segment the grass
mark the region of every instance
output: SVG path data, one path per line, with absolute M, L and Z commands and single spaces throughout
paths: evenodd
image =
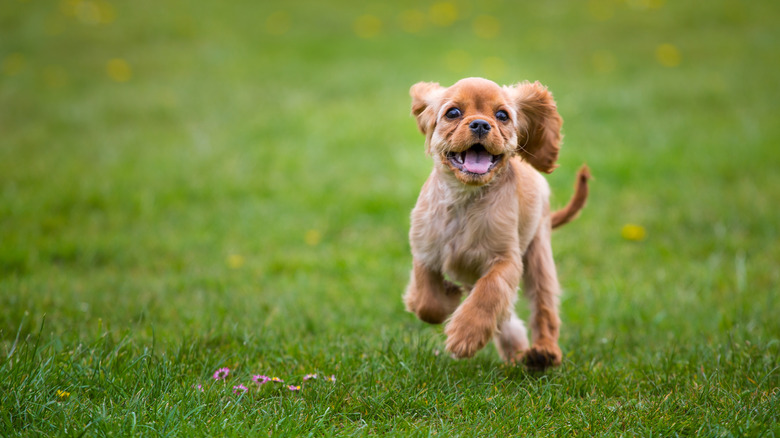
M 0 436 L 41 435 L 507 436 L 511 435 L 780 436 L 780 283 L 778 233 L 780 112 L 776 76 L 779 41 L 776 3 L 715 1 L 703 6 L 673 2 L 554 1 L 536 5 L 401 2 L 394 6 L 344 2 L 230 3 L 66 1 L 59 3 L 9 0 L 0 9 Z M 409 272 L 408 215 L 431 165 L 409 112 L 408 87 L 420 79 L 449 83 L 474 74 L 505 83 L 538 79 L 553 90 L 565 122 L 566 138 L 559 169 L 548 177 L 558 206 L 568 199 L 577 166 L 587 161 L 596 177 L 586 213 L 553 236 L 564 295 L 562 303 L 564 365 L 542 375 L 502 364 L 491 346 L 469 361 L 453 361 L 444 353 L 442 328 L 427 326 L 403 311 L 400 297 Z M 294 385 L 313 372 L 336 376 L 337 382 L 309 381 L 296 393 L 279 384 L 250 385 L 252 374 L 276 375 Z M 644 227 L 646 239 L 632 242 L 620 236 L 625 223 Z M 210 378 L 220 366 L 232 369 L 226 382 Z M 232 388 L 242 382 L 253 390 L 236 396 Z

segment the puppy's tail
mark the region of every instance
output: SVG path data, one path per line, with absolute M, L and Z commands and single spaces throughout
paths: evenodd
M 574 194 L 565 207 L 552 213 L 551 220 L 553 229 L 557 228 L 567 223 L 576 218 L 581 210 L 585 205 L 588 195 L 588 180 L 592 178 L 589 169 L 587 165 L 583 165 L 578 172 L 575 184 L 575 190 Z

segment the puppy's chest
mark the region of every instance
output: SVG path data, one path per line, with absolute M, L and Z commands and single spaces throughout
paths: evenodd
M 418 248 L 423 250 L 418 254 L 428 265 L 439 269 L 453 279 L 466 284 L 474 284 L 478 278 L 482 276 L 496 257 L 508 253 L 512 247 L 517 247 L 517 224 L 487 206 L 481 205 L 450 206 L 429 211 L 430 215 L 417 234 Z

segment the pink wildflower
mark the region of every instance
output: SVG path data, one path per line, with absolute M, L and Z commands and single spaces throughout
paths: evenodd
M 336 382 L 336 378 L 335 375 L 331 375 L 331 376 L 325 378 L 326 381 L 329 381 L 334 383 Z
M 230 372 L 229 368 L 226 367 L 218 369 L 213 375 L 214 380 L 225 380 L 229 374 Z
M 301 389 L 301 386 L 289 385 L 288 388 L 291 391 L 297 391 Z
M 283 383 L 285 382 L 281 379 L 277 377 L 273 377 L 270 379 L 272 382 L 279 383 Z
M 318 377 L 318 375 L 316 374 L 307 374 L 307 375 L 303 377 L 303 381 L 306 381 L 312 379 L 317 379 Z
M 196 384 L 198 385 L 193 385 L 193 388 L 199 391 L 200 392 L 204 392 L 204 390 L 201 384 Z
M 238 385 L 233 387 L 233 390 L 234 394 L 238 394 L 246 392 L 249 389 L 242 384 L 240 384 Z
M 253 375 L 252 377 L 252 381 L 257 384 L 260 385 L 264 384 L 271 380 L 272 379 L 267 376 L 263 375 Z

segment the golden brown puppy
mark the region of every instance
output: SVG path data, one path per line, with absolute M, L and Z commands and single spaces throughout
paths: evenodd
M 446 327 L 447 349 L 457 358 L 471 357 L 493 337 L 504 361 L 521 360 L 531 368 L 544 368 L 561 364 L 561 351 L 558 345 L 560 320 L 558 314 L 559 288 L 550 241 L 551 230 L 573 219 L 584 205 L 587 195 L 588 168 L 584 166 L 580 169 L 573 198 L 566 207 L 551 214 L 549 206 L 549 186 L 539 171 L 549 173 L 555 168 L 560 145 L 562 121 L 552 96 L 542 84 L 525 82 L 509 87 L 501 87 L 485 78 L 467 78 L 446 89 L 435 83 L 420 82 L 411 88 L 412 112 L 426 140 L 426 151 L 434 160 L 433 170 L 423 187 L 412 215 L 410 237 L 413 259 L 413 270 L 404 298 L 407 309 L 428 323 L 440 324 L 452 315 Z M 521 277 L 525 295 L 530 300 L 532 312 L 530 323 L 533 343 L 529 349 L 525 327 L 513 310 Z M 461 297 L 465 292 L 468 296 L 461 304 Z

